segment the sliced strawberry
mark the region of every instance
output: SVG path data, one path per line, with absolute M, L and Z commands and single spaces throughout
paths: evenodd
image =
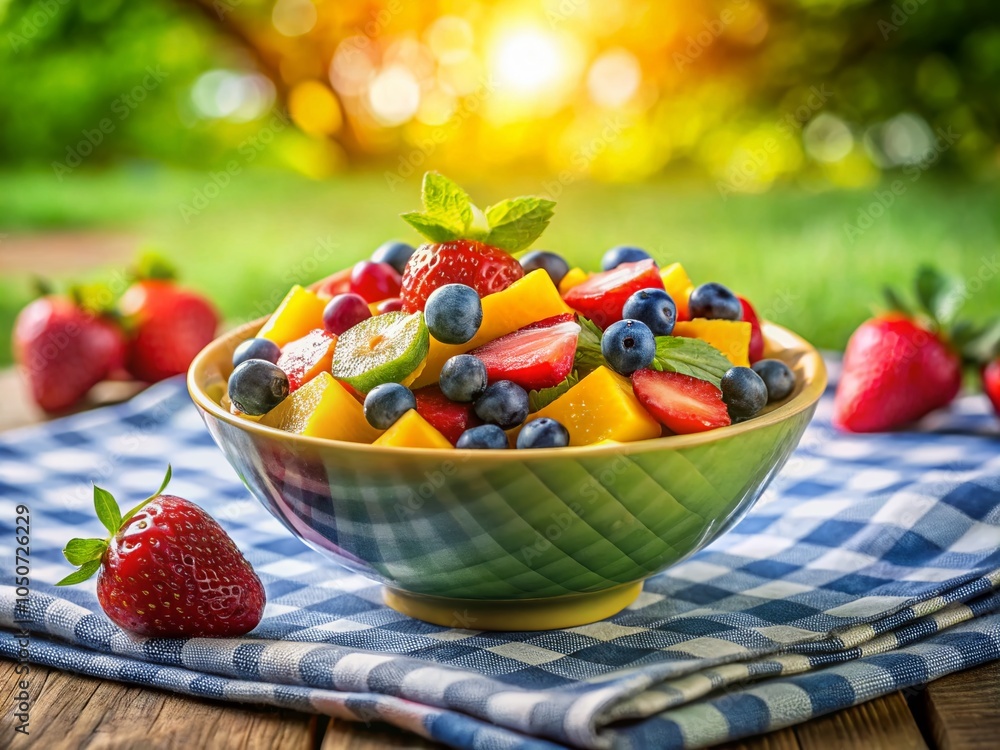
M 465 430 L 483 424 L 475 414 L 473 403 L 460 403 L 449 400 L 441 391 L 437 385 L 431 385 L 414 391 L 417 412 L 428 422 L 440 432 L 454 445 Z
M 656 262 L 651 259 L 637 262 L 622 264 L 612 270 L 597 274 L 569 290 L 564 297 L 566 303 L 603 329 L 622 319 L 622 309 L 625 303 L 632 294 L 643 289 L 652 288 L 665 289 Z
M 509 380 L 528 390 L 546 388 L 559 384 L 569 375 L 573 368 L 578 339 L 581 328 L 572 313 L 565 313 L 537 322 L 488 343 L 470 352 L 486 364 L 489 381 Z
M 764 347 L 764 340 L 758 316 L 752 306 L 746 299 L 739 297 L 742 308 L 742 320 L 751 324 L 751 337 L 749 347 L 749 361 L 753 363 L 759 360 L 763 357 Z
M 524 270 L 518 260 L 502 250 L 476 241 L 461 239 L 443 243 L 427 243 L 418 248 L 408 262 L 402 281 L 403 311 L 412 312 L 423 310 L 428 296 L 437 288 L 446 284 L 459 283 L 472 287 L 483 297 L 502 291 L 524 276 Z
M 276 364 L 288 375 L 290 392 L 299 388 L 321 372 L 330 370 L 337 337 L 323 329 L 315 329 L 303 337 L 285 345 Z
M 722 401 L 722 392 L 711 383 L 688 375 L 647 369 L 635 372 L 632 377 L 634 391 L 636 396 L 649 413 L 674 433 L 685 434 L 705 431 L 731 424 L 726 404 Z

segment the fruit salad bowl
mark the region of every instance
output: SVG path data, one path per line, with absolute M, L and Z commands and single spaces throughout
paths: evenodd
M 334 562 L 385 584 L 385 602 L 405 614 L 440 625 L 475 629 L 532 630 L 568 627 L 607 618 L 630 604 L 640 593 L 643 581 L 695 553 L 731 528 L 752 506 L 794 450 L 827 383 L 823 360 L 810 344 L 786 329 L 764 322 L 766 356 L 784 361 L 796 375 L 793 395 L 752 420 L 705 432 L 637 441 L 523 451 L 439 450 L 377 446 L 291 434 L 232 413 L 223 404 L 235 346 L 255 335 L 263 321 L 255 321 L 223 335 L 199 353 L 188 373 L 188 389 L 214 440 L 254 496 L 296 536 Z

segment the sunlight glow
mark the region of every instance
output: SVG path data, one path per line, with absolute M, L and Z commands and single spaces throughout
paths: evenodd
M 496 47 L 494 58 L 494 67 L 500 86 L 525 94 L 534 94 L 545 90 L 559 82 L 563 75 L 565 66 L 559 43 L 556 37 L 542 29 L 526 28 L 511 32 L 501 37 Z

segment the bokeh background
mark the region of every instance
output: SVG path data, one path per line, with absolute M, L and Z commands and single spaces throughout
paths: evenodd
M 154 247 L 175 260 L 188 284 L 209 293 L 232 323 L 266 314 L 292 283 L 315 279 L 365 256 L 386 238 L 417 239 L 396 214 L 418 206 L 421 173 L 432 167 L 462 181 L 479 204 L 525 192 L 557 199 L 556 219 L 538 244 L 587 266 L 616 243 L 640 245 L 662 261 L 682 260 L 696 282 L 718 279 L 752 300 L 764 316 L 792 326 L 821 346 L 840 349 L 887 283 L 906 284 L 920 262 L 930 261 L 966 279 L 969 311 L 980 319 L 1000 305 L 1000 6 L 993 0 L 555 0 L 474 2 L 415 0 L 0 0 L 0 364 L 10 361 L 8 333 L 16 311 L 32 296 L 35 277 L 116 278 L 140 248 Z

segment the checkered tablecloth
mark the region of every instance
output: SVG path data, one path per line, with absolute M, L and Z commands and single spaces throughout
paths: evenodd
M 29 655 L 34 662 L 110 679 L 236 702 L 271 704 L 359 721 L 384 720 L 458 748 L 692 748 L 772 730 L 1000 657 L 1000 436 L 984 397 L 970 397 L 919 425 L 922 431 L 851 437 L 835 433 L 829 425 L 829 393 L 794 457 L 755 509 L 733 531 L 688 561 L 648 581 L 637 603 L 608 621 L 562 631 L 497 633 L 442 628 L 409 619 L 382 605 L 378 586 L 333 566 L 292 537 L 253 500 L 214 446 L 178 380 L 156 386 L 129 403 L 0 436 L 0 544 L 4 562 L 0 590 L 0 655 L 18 659 L 14 549 L 16 506 L 30 508 Z M 91 506 L 91 481 L 110 489 L 127 505 L 156 488 L 168 459 L 176 470 L 171 492 L 202 503 L 230 532 L 260 574 L 269 596 L 265 619 L 249 637 L 229 640 L 134 639 L 110 624 L 97 605 L 92 583 L 58 591 L 51 585 L 70 571 L 59 550 L 71 536 L 102 533 Z

